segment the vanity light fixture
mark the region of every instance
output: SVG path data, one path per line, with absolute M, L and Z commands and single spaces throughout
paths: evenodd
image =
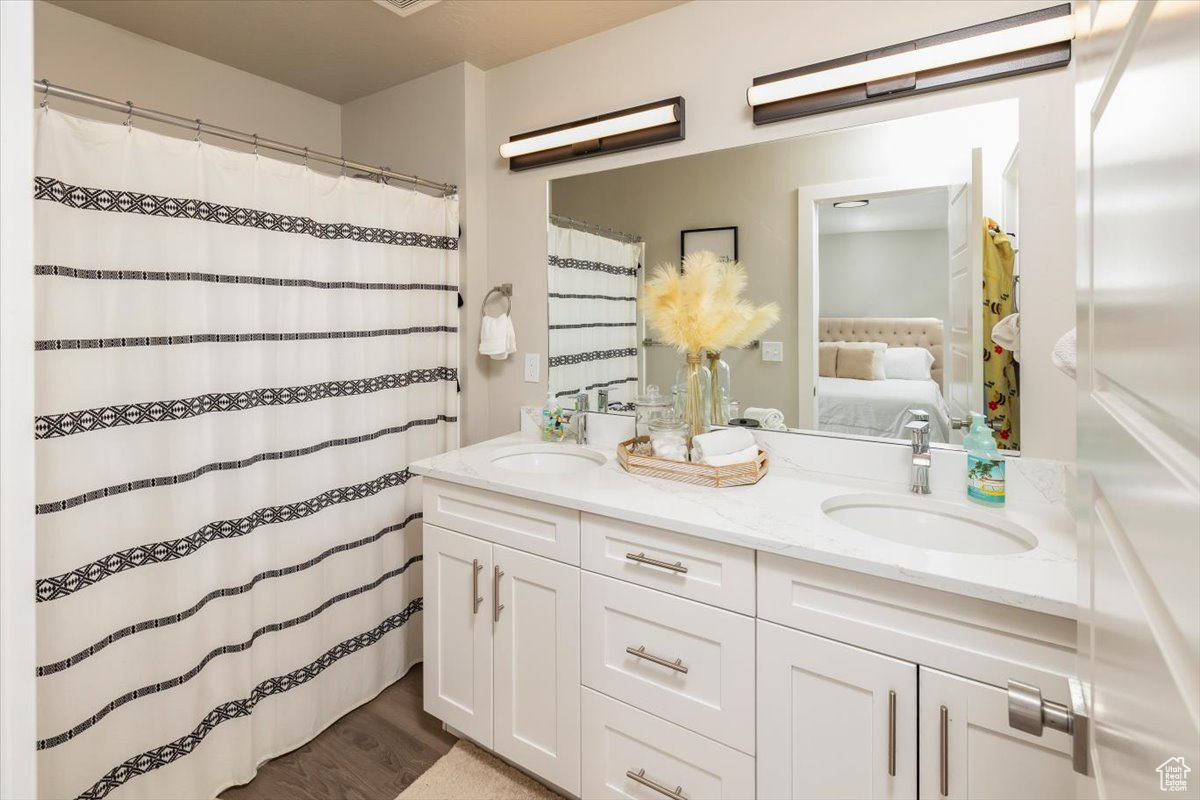
M 500 157 L 509 159 L 510 170 L 515 171 L 684 139 L 684 97 L 676 97 L 513 136 L 499 148 Z
M 856 208 L 868 206 L 870 201 L 867 199 L 861 199 L 859 200 L 849 200 L 836 202 L 832 204 L 834 208 Z
M 754 123 L 758 125 L 877 102 L 899 96 L 921 93 L 1064 66 L 1070 62 L 1074 23 L 1068 3 L 986 23 L 757 78 L 747 92 L 747 101 L 753 108 Z

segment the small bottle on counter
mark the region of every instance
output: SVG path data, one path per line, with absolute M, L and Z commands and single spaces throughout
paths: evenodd
M 983 414 L 972 412 L 973 423 L 969 432 L 964 438 L 963 445 L 967 452 L 967 494 L 973 500 L 991 506 L 1002 506 L 1005 502 L 1005 462 L 996 444 L 994 436 Z
M 563 438 L 562 409 L 556 397 L 552 392 L 547 392 L 545 405 L 542 411 L 542 424 L 541 439 L 548 442 L 559 441 Z

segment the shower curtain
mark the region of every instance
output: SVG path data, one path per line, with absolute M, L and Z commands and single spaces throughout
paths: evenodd
M 38 731 L 40 789 L 44 797 L 204 798 L 252 777 L 258 763 L 299 745 L 402 675 L 421 655 L 420 493 L 407 464 L 457 444 L 457 202 L 362 180 L 326 176 L 269 158 L 46 111 L 38 115 L 35 191 Z
M 1004 349 L 992 341 L 992 331 L 996 324 L 1014 312 L 1014 269 L 1015 255 L 1011 241 L 994 220 L 985 217 L 983 236 L 983 322 L 985 416 L 996 432 L 997 445 L 1001 449 L 1020 450 L 1020 400 L 1015 361 L 1012 352 Z
M 638 382 L 637 290 L 639 269 L 645 244 L 621 241 L 549 223 L 548 295 L 549 337 L 549 389 L 558 398 L 585 392 L 589 393 L 589 407 L 596 409 L 596 389 L 610 389 L 610 404 L 623 409 L 633 402 Z

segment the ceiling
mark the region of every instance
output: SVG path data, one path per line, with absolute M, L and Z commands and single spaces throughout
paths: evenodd
M 69 0 L 49 0 L 55 5 L 341 104 L 463 61 L 487 70 L 670 8 L 686 0 L 442 0 L 404 18 L 370 0 Z
M 943 229 L 947 228 L 948 194 L 946 187 L 878 196 L 865 196 L 870 205 L 854 208 L 832 208 L 832 201 L 822 201 L 818 203 L 818 222 L 820 235 L 883 231 L 925 230 Z

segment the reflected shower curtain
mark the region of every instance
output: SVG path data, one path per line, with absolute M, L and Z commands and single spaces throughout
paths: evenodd
M 549 223 L 548 294 L 549 340 L 549 389 L 559 398 L 585 392 L 589 393 L 589 407 L 596 409 L 596 389 L 610 389 L 610 403 L 622 409 L 634 401 L 638 382 L 637 277 L 645 244 L 621 241 Z
M 1015 255 L 1011 241 L 994 220 L 985 217 L 983 236 L 983 340 L 985 417 L 997 433 L 996 438 L 999 449 L 1020 450 L 1019 410 L 1020 402 L 1017 374 L 1012 352 L 1004 349 L 992 341 L 992 331 L 996 324 L 1014 312 L 1014 269 Z
M 205 797 L 252 777 L 258 763 L 299 745 L 405 673 L 421 656 L 420 493 L 407 464 L 457 445 L 457 202 L 366 181 L 320 175 L 298 165 L 46 111 L 38 114 L 35 191 L 38 729 L 40 791 L 44 797 Z

